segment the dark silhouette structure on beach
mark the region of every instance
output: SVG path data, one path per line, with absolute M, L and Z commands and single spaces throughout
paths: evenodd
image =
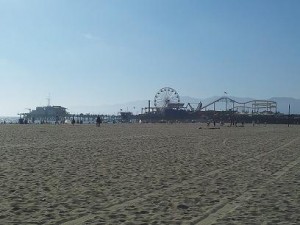
M 166 87 L 159 90 L 156 94 L 154 100 L 154 106 L 150 107 L 150 100 L 148 103 L 148 107 L 142 108 L 142 112 L 137 119 L 146 122 L 178 121 L 183 122 L 200 121 L 204 122 L 211 121 L 211 122 L 218 121 L 234 124 L 238 122 L 241 123 L 251 123 L 253 120 L 256 123 L 288 123 L 289 120 L 296 124 L 300 122 L 300 115 L 284 115 L 277 112 L 277 102 L 269 100 L 253 100 L 245 102 L 239 102 L 226 96 L 221 97 L 205 105 L 201 102 L 195 103 L 189 103 L 185 104 L 180 102 L 180 95 L 172 88 Z

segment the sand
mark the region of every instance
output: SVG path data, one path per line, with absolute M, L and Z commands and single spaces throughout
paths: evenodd
M 237 127 L 221 127 L 221 129 L 207 129 L 204 125 L 199 129 L 200 124 L 103 124 L 100 128 L 90 125 L 0 125 L 0 224 L 62 224 L 66 225 L 81 224 L 152 224 L 219 224 L 300 224 L 300 126 L 268 125 Z

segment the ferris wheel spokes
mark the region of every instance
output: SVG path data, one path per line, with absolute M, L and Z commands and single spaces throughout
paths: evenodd
M 164 108 L 168 107 L 169 104 L 180 103 L 180 99 L 178 93 L 172 88 L 168 87 L 164 87 L 159 90 L 155 96 L 154 101 L 154 103 L 155 107 L 160 108 Z

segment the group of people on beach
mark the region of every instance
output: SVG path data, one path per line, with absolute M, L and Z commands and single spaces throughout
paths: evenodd
M 213 127 L 218 127 L 223 126 L 226 124 L 222 121 L 221 120 L 218 124 L 214 119 L 212 122 L 213 123 Z M 234 126 L 237 127 L 238 125 L 237 126 L 238 122 L 235 120 L 231 120 L 230 123 L 229 127 L 230 125 L 230 127 Z M 211 121 L 208 121 L 207 123 L 207 127 L 210 127 Z M 244 125 L 244 121 L 242 121 L 241 124 L 242 128 Z
M 102 120 L 99 114 L 96 119 L 96 126 L 99 127 L 100 127 L 101 122 L 102 124 Z M 75 125 L 76 122 L 74 116 L 72 120 L 71 119 L 71 124 L 74 125 Z M 80 123 L 81 124 L 82 124 L 81 120 Z

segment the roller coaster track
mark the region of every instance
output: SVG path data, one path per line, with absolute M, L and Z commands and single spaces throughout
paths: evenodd
M 236 104 L 238 105 L 242 105 L 246 108 L 251 108 L 250 106 L 246 107 L 247 104 L 252 104 L 252 109 L 254 104 L 255 106 L 256 104 L 256 108 L 269 108 L 269 109 L 273 108 L 277 109 L 277 102 L 268 100 L 253 100 L 245 102 L 239 102 L 231 98 L 227 97 L 221 97 L 216 100 L 212 102 L 205 105 L 206 106 L 201 107 L 201 111 L 202 109 L 206 109 L 210 106 L 213 105 L 218 102 L 223 102 L 223 101 Z

